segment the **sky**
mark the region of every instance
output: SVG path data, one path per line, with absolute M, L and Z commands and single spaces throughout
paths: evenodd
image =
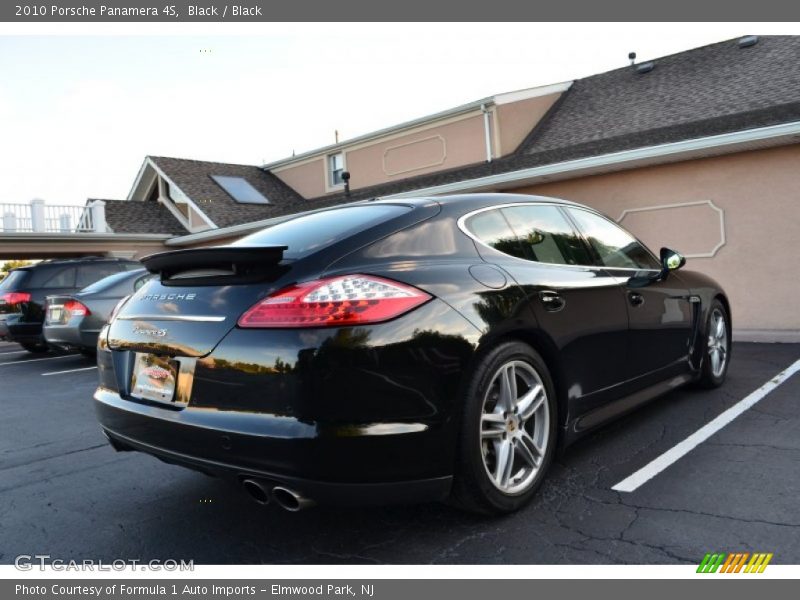
M 50 204 L 83 204 L 87 198 L 126 198 L 146 154 L 250 164 L 260 164 L 333 143 L 336 129 L 342 140 L 498 93 L 569 80 L 625 66 L 630 50 L 645 60 L 751 33 L 794 33 L 784 25 L 710 24 L 328 24 L 284 24 L 141 27 L 101 25 L 53 29 L 0 27 L 0 203 L 27 203 L 33 198 L 43 198 Z

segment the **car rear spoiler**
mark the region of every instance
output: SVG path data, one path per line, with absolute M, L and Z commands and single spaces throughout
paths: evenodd
M 156 274 L 160 274 L 162 280 L 169 279 L 181 273 L 201 270 L 206 271 L 217 270 L 231 274 L 242 274 L 261 270 L 266 267 L 273 267 L 282 261 L 284 252 L 289 246 L 219 246 L 163 252 L 144 257 L 141 261 L 147 270 Z

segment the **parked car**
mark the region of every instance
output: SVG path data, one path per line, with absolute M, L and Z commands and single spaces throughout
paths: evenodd
M 665 247 L 658 257 L 613 221 L 588 207 L 557 199 L 519 195 L 479 194 L 425 199 L 379 200 L 352 204 L 300 216 L 224 246 L 173 251 L 144 258 L 145 268 L 158 275 L 124 303 L 100 337 L 98 357 L 100 380 L 94 402 L 102 428 L 116 450 L 139 450 L 173 463 L 237 480 L 255 500 L 297 510 L 313 503 L 373 503 L 449 499 L 465 508 L 486 513 L 511 512 L 528 502 L 540 486 L 556 451 L 602 424 L 663 393 L 690 382 L 713 388 L 723 383 L 729 365 L 731 320 L 728 299 L 720 286 L 705 275 L 680 269 L 686 260 Z
M 43 330 L 44 337 L 48 345 L 68 351 L 75 350 L 87 355 L 93 355 L 96 349 L 99 332 L 120 300 L 136 291 L 154 275 L 143 268 L 132 271 L 124 271 L 108 276 L 72 295 L 62 295 L 48 296 L 46 300 L 46 315 Z
M 93 283 L 113 273 L 141 268 L 141 263 L 122 259 L 97 257 L 91 258 L 48 260 L 32 265 L 12 270 L 0 284 L 0 340 L 16 342 L 30 352 L 45 352 L 48 348 L 43 336 L 42 327 L 45 315 L 44 306 L 46 297 L 52 294 L 65 295 L 72 294 Z

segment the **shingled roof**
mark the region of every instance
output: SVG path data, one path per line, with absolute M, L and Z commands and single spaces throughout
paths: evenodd
M 800 36 L 764 36 L 753 46 L 740 48 L 737 40 L 729 40 L 654 60 L 651 72 L 639 73 L 636 67 L 627 67 L 575 81 L 555 111 L 537 127 L 519 149 L 518 155 L 534 157 L 541 164 L 644 146 L 700 137 L 800 119 Z
M 283 214 L 305 210 L 305 206 L 295 206 L 308 202 L 295 191 L 273 174 L 257 166 L 222 163 L 164 157 L 149 157 L 217 226 L 221 227 L 265 219 Z M 268 205 L 238 203 L 211 178 L 212 175 L 242 177 L 270 201 Z
M 575 81 L 512 154 L 492 161 L 353 190 L 350 200 L 387 195 L 581 158 L 586 158 L 624 150 L 761 127 L 800 120 L 800 36 L 762 36 L 754 46 L 739 48 L 738 38 L 656 59 L 652 71 L 641 73 L 629 66 Z M 339 203 L 348 199 L 342 194 L 336 194 Z M 318 198 L 331 201 L 332 195 Z
M 111 200 L 106 199 L 102 200 L 106 205 L 106 222 L 114 233 L 143 233 L 185 235 L 187 231 L 165 206 L 158 202 L 152 201 L 147 202 L 122 200 Z

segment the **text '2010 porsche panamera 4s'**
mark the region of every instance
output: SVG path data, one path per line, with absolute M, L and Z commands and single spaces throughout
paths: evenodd
M 315 503 L 356 504 L 449 500 L 471 510 L 496 514 L 520 508 L 538 489 L 555 452 L 588 431 L 654 397 L 691 381 L 709 388 L 723 383 L 729 362 L 731 321 L 728 302 L 722 288 L 706 276 L 680 269 L 686 261 L 675 251 L 663 248 L 659 259 L 627 232 L 593 209 L 557 199 L 516 195 L 480 194 L 433 198 L 367 201 L 302 215 L 227 245 L 160 253 L 142 261 L 157 276 L 118 306 L 98 340 L 99 385 L 94 399 L 100 423 L 115 449 L 144 451 L 169 462 L 237 480 L 258 501 L 297 510 Z

